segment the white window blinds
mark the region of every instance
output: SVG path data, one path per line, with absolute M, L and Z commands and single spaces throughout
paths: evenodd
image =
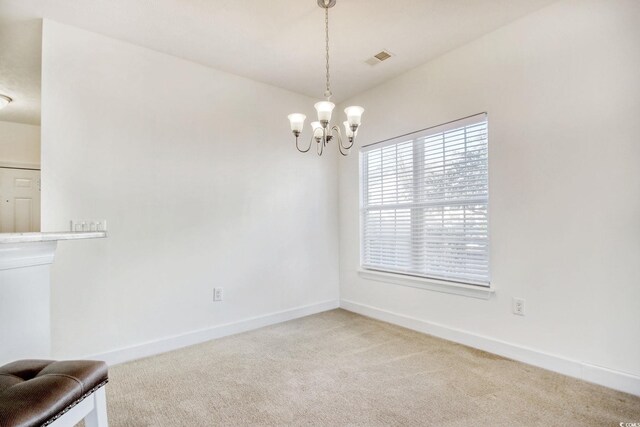
M 361 251 L 363 268 L 485 286 L 489 286 L 488 183 L 488 146 L 486 113 L 364 147 L 361 152 L 361 174 L 362 190 L 361 222 L 362 228 Z

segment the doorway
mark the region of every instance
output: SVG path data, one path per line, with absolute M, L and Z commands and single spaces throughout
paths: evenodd
M 36 232 L 40 232 L 40 193 L 41 187 L 40 174 L 40 170 L 0 167 L 0 233 Z

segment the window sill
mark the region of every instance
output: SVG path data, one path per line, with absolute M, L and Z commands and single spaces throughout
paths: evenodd
M 361 278 L 387 283 L 391 283 L 399 285 L 434 291 L 488 300 L 495 291 L 493 287 L 485 287 L 458 283 L 405 275 L 372 270 L 359 269 L 358 274 Z

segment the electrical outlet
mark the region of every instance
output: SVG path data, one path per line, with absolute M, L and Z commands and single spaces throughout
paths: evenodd
M 75 232 L 92 232 L 107 231 L 107 220 L 70 220 L 70 231 Z
M 525 300 L 521 298 L 516 298 L 514 297 L 512 301 L 512 307 L 513 313 L 517 315 L 524 316 L 525 314 Z
M 223 300 L 223 288 L 221 287 L 216 287 L 218 288 L 214 288 L 214 302 L 218 302 Z

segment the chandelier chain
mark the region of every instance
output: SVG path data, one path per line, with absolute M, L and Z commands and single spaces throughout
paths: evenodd
M 326 89 L 325 96 L 329 100 L 332 95 L 330 85 L 330 70 L 329 59 L 330 61 L 329 52 L 329 8 L 325 6 L 325 32 L 326 38 L 325 36 L 326 48 Z

